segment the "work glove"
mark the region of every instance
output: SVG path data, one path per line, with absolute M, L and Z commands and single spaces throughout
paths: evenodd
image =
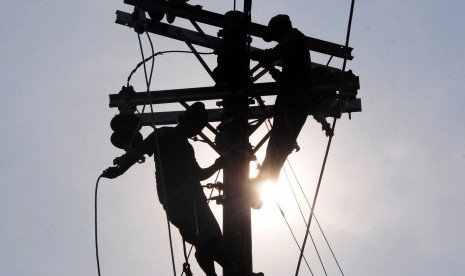
M 112 179 L 113 179 L 123 174 L 123 170 L 119 167 L 117 166 L 113 166 L 115 167 L 110 167 L 108 168 L 104 171 L 103 172 L 101 176 L 105 178 Z
M 123 157 L 124 156 L 118 156 L 120 157 L 116 157 L 113 161 L 113 165 L 118 166 L 120 165 L 118 164 L 120 164 Z
M 314 119 L 321 124 L 323 132 L 324 130 L 327 137 L 332 137 L 334 134 L 330 124 L 326 121 L 326 118 L 320 116 L 314 115 Z
M 325 131 L 325 135 L 328 137 L 332 137 L 334 134 L 330 124 L 325 120 L 324 122 L 321 122 L 323 132 L 324 131 Z
M 280 81 L 281 79 L 281 71 L 272 66 L 268 68 L 270 74 L 275 81 Z

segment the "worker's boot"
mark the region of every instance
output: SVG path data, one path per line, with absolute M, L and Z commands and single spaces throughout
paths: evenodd
M 166 15 L 166 16 L 168 23 L 172 24 L 173 23 L 175 19 L 175 15 L 169 14 Z M 169 1 L 182 3 L 186 3 L 190 0 L 167 0 Z

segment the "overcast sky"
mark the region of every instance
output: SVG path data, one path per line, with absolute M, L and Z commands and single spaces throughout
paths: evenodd
M 465 108 L 465 38 L 464 1 L 403 0 L 379 1 L 360 0 L 356 3 L 350 44 L 355 58 L 347 64 L 360 77 L 363 112 L 338 121 L 316 208 L 317 217 L 345 275 L 409 276 L 414 275 L 465 275 L 465 222 L 463 218 L 465 189 Z M 26 0 L 0 2 L 0 33 L 0 115 L 2 119 L 0 141 L 0 275 L 36 276 L 65 275 L 97 275 L 94 244 L 94 191 L 96 178 L 122 151 L 112 146 L 110 120 L 118 111 L 108 107 L 108 95 L 117 93 L 124 84 L 129 73 L 141 59 L 136 35 L 133 30 L 114 23 L 116 9 L 131 12 L 132 8 L 121 1 L 89 1 Z M 99 193 L 99 240 L 102 275 L 172 275 L 166 219 L 156 196 L 153 161 L 147 160 L 116 180 L 101 179 Z M 350 0 L 292 0 L 286 1 L 256 0 L 253 4 L 253 21 L 265 25 L 274 14 L 287 13 L 296 27 L 309 36 L 341 44 L 345 41 Z M 268 276 L 294 275 L 299 251 L 275 203 L 270 200 L 260 211 L 253 211 L 254 269 Z M 290 163 L 308 198 L 312 199 L 327 140 L 317 123 L 309 118 L 298 140 L 302 150 L 290 156 Z M 212 81 L 192 55 L 173 54 L 160 56 L 156 62 L 152 90 L 213 85 Z M 290 192 L 286 176 L 282 172 L 278 200 L 299 242 L 303 240 L 304 224 Z M 329 275 L 341 275 L 318 229 L 314 224 L 311 231 Z M 222 14 L 233 8 L 233 1 L 191 1 L 207 9 Z M 209 166 L 218 155 L 205 146 L 194 142 L 199 164 Z M 183 43 L 152 35 L 156 50 L 188 49 Z M 306 255 L 314 275 L 325 275 L 311 244 L 307 244 Z M 174 246 L 178 275 L 183 261 L 179 233 L 174 229 Z M 145 91 L 141 70 L 131 81 L 137 91 Z M 180 105 L 155 106 L 155 110 L 182 110 Z M 261 48 L 274 46 L 255 37 L 253 44 Z M 221 207 L 212 203 L 212 208 L 221 224 Z M 315 62 L 326 63 L 328 57 L 311 54 Z M 292 187 L 298 189 L 292 171 L 286 166 Z M 306 217 L 310 210 L 300 194 L 299 199 Z M 203 275 L 192 257 L 191 262 L 195 275 Z M 312 275 L 304 264 L 299 275 Z M 175 25 L 189 26 L 184 20 L 176 19 Z M 216 35 L 217 29 L 205 28 L 209 34 Z M 340 67 L 341 61 L 335 59 L 330 65 Z M 214 67 L 214 56 L 207 61 Z M 146 54 L 150 50 L 144 37 Z M 242 1 L 238 1 L 238 9 L 242 9 Z

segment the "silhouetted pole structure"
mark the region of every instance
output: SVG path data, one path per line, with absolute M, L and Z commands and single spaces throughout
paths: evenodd
M 210 122 L 220 122 L 214 144 L 207 137 L 203 138 L 218 152 L 225 157 L 225 165 L 223 173 L 223 233 L 226 249 L 231 259 L 241 271 L 240 276 L 250 276 L 253 270 L 252 259 L 251 201 L 252 194 L 248 185 L 250 156 L 254 154 L 266 139 L 257 144 L 254 149 L 249 143 L 249 130 L 248 120 L 259 119 L 263 121 L 269 114 L 272 106 L 258 107 L 249 107 L 249 98 L 272 95 L 276 95 L 278 87 L 275 83 L 256 83 L 250 78 L 249 35 L 262 37 L 268 27 L 251 22 L 251 0 L 244 0 L 244 12 L 229 12 L 223 15 L 207 11 L 200 8 L 176 1 L 148 0 L 123 0 L 126 3 L 148 12 L 164 13 L 190 20 L 198 31 L 193 31 L 153 20 L 146 20 L 145 13 L 128 13 L 117 11 L 116 23 L 133 28 L 137 31 L 142 30 L 185 42 L 215 81 L 215 86 L 132 93 L 122 93 L 110 95 L 110 107 L 121 107 L 128 104 L 138 105 L 181 102 L 213 100 L 221 99 L 222 109 L 208 109 Z M 309 114 L 327 117 L 339 117 L 340 113 L 361 112 L 361 100 L 355 97 L 359 84 L 359 78 L 350 72 L 343 72 L 335 68 L 313 63 L 313 67 L 323 69 L 327 72 L 314 86 L 314 90 L 330 96 L 311 104 Z M 336 57 L 352 59 L 350 47 L 307 37 L 307 46 L 310 50 Z M 178 115 L 183 111 L 170 111 L 139 114 L 142 126 L 154 124 L 160 125 L 177 123 Z M 191 45 L 196 45 L 218 50 L 218 67 L 212 72 Z M 345 103 L 338 112 L 334 112 L 334 107 L 338 100 L 336 92 L 339 89 L 355 93 Z M 220 37 L 214 37 L 204 33 L 196 22 L 222 28 Z M 343 88 L 337 80 L 345 75 Z M 230 276 L 227 271 L 223 276 Z
M 247 155 L 249 144 L 247 127 L 248 123 L 248 117 L 247 112 L 248 108 L 249 74 L 249 62 L 247 50 L 248 40 L 248 30 L 250 23 L 250 16 L 251 0 L 246 0 L 244 3 L 244 15 L 234 19 L 240 21 L 237 25 L 241 29 L 230 30 L 234 33 L 239 34 L 239 44 L 238 51 L 231 51 L 227 53 L 233 55 L 232 57 L 240 66 L 239 70 L 233 70 L 237 76 L 232 76 L 232 96 L 228 97 L 223 100 L 223 115 L 222 126 L 220 130 L 220 138 L 228 145 L 227 160 L 223 173 L 224 189 L 223 214 L 223 232 L 226 249 L 233 262 L 238 266 L 241 271 L 241 275 L 251 275 L 252 271 L 252 251 L 251 216 L 250 204 L 248 199 L 250 196 L 247 189 L 247 184 L 249 176 L 249 158 Z M 230 276 L 226 271 L 223 276 Z M 230 47 L 234 49 L 233 45 L 224 45 Z

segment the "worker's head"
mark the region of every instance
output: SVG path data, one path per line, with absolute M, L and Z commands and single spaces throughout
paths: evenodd
M 179 116 L 179 121 L 178 128 L 182 130 L 182 132 L 186 134 L 187 137 L 191 137 L 199 134 L 206 125 L 208 121 L 208 114 L 205 108 L 205 105 L 201 102 L 196 102 L 188 107 L 183 114 Z
M 273 41 L 279 42 L 286 34 L 291 28 L 292 30 L 292 24 L 288 15 L 280 14 L 275 16 L 269 21 L 267 30 L 264 36 L 263 37 L 264 40 L 268 42 Z

